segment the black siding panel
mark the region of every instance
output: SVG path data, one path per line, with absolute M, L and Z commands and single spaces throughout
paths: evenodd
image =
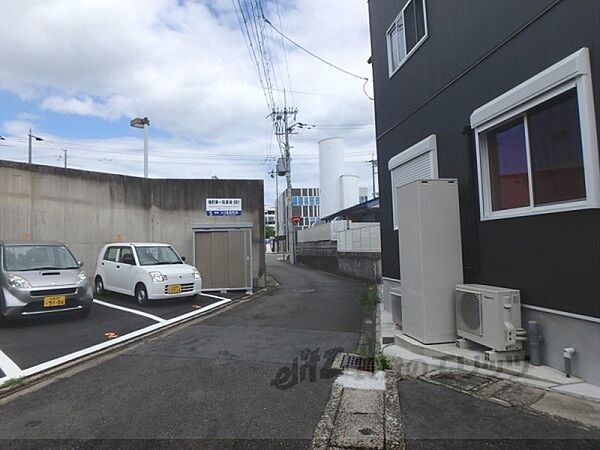
M 549 6 L 554 5 L 554 0 L 426 0 L 429 38 L 390 80 L 388 75 L 385 33 L 405 1 L 387 0 L 370 0 L 369 4 L 375 93 L 375 105 L 381 210 L 383 276 L 399 278 L 397 236 L 392 227 L 390 175 L 387 165 L 390 158 L 431 134 L 437 134 L 440 177 L 459 178 L 465 281 L 499 285 L 522 289 L 524 303 L 581 314 L 600 317 L 600 210 L 587 210 L 481 222 L 479 218 L 478 192 L 475 169 L 474 138 L 469 133 L 469 116 L 477 108 L 583 47 L 590 48 L 597 124 L 600 105 L 600 1 L 563 0 L 515 36 L 511 35 Z M 481 62 L 481 58 L 509 37 L 507 42 Z M 457 76 L 471 66 L 471 70 L 456 80 Z

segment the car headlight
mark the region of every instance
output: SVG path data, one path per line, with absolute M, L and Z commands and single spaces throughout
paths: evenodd
M 199 271 L 196 269 L 194 269 L 193 275 L 195 279 L 200 279 L 201 277 Z
M 77 276 L 76 281 L 76 285 L 81 286 L 82 286 L 86 284 L 88 279 L 86 274 L 85 271 L 80 271 Z
M 14 288 L 18 288 L 27 289 L 31 288 L 31 284 L 25 279 L 16 275 L 12 274 L 8 274 L 8 281 L 10 286 Z
M 157 282 L 162 282 L 166 280 L 168 278 L 160 272 L 150 272 L 150 275 L 152 279 L 152 281 Z

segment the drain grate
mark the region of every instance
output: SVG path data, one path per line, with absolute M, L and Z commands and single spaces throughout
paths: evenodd
M 352 354 L 345 354 L 342 360 L 341 365 L 342 369 L 346 368 L 359 370 L 363 371 L 374 372 L 374 359 Z

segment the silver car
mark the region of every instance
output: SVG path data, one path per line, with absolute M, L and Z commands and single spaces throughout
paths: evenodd
M 83 318 L 89 314 L 93 301 L 93 293 L 86 275 L 82 269 L 83 263 L 78 261 L 66 246 L 57 242 L 33 242 L 29 241 L 11 242 L 0 242 L 0 324 L 9 319 L 27 317 L 65 312 L 72 312 Z

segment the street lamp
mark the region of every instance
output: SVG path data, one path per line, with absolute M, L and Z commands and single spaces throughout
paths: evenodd
M 37 141 L 43 141 L 43 139 L 39 137 L 32 134 L 32 131 L 30 127 L 28 135 L 28 163 L 32 165 L 32 138 L 33 138 Z
M 137 128 L 143 128 L 144 132 L 144 178 L 148 178 L 148 128 L 150 124 L 149 119 L 146 117 L 142 118 L 135 118 L 130 121 L 130 126 Z

